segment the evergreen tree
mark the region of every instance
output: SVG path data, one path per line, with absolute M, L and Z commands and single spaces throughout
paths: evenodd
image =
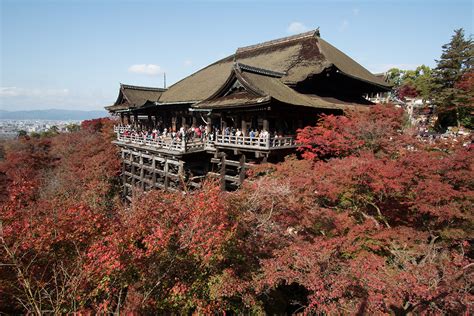
M 454 125 L 460 126 L 462 124 L 472 129 L 472 103 L 465 101 L 470 99 L 466 95 L 467 91 L 458 87 L 457 83 L 459 83 L 464 75 L 472 71 L 474 47 L 471 37 L 465 39 L 463 28 L 456 30 L 449 43 L 442 46 L 443 51 L 440 60 L 437 60 L 437 66 L 433 72 L 433 91 L 432 95 L 434 102 L 437 107 L 438 119 L 438 128 L 445 129 L 447 126 Z

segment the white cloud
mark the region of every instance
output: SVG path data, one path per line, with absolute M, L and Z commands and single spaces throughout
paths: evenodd
M 159 65 L 149 64 L 136 64 L 129 67 L 128 70 L 130 72 L 139 74 L 143 74 L 151 76 L 155 76 L 159 74 L 164 73 Z
M 354 16 L 358 16 L 360 12 L 359 8 L 354 8 L 352 11 Z
M 349 21 L 347 20 L 343 20 L 339 28 L 339 29 L 342 33 L 344 31 L 348 28 L 349 24 Z
M 7 87 L 0 87 L 0 97 L 49 97 L 66 96 L 70 93 L 68 89 L 51 89 L 29 88 Z
M 294 34 L 306 32 L 310 29 L 302 23 L 300 22 L 293 22 L 291 23 L 290 23 L 287 29 L 287 33 Z
M 192 60 L 188 59 L 183 62 L 184 66 L 187 66 L 188 67 L 192 65 L 193 64 Z

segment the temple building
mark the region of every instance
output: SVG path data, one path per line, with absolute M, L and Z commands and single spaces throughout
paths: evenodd
M 297 129 L 315 124 L 321 114 L 341 114 L 348 110 L 366 110 L 373 104 L 363 96 L 390 91 L 391 87 L 383 78 L 377 77 L 345 54 L 321 38 L 318 30 L 237 49 L 235 53 L 208 66 L 185 78 L 166 89 L 121 85 L 117 101 L 105 109 L 120 118 L 120 125 L 116 126 L 117 137 L 116 144 L 121 148 L 123 163 L 123 182 L 125 196 L 130 197 L 134 188 L 145 190 L 156 188 L 179 190 L 184 185 L 199 186 L 199 181 L 206 176 L 219 177 L 223 188 L 239 187 L 244 178 L 246 169 L 263 161 L 278 161 L 298 147 L 295 136 Z

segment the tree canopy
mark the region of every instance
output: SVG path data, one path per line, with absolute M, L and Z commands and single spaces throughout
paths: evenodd
M 25 137 L 5 144 L 5 160 L 0 163 L 1 206 L 0 219 L 0 313 L 74 313 L 201 314 L 231 313 L 242 314 L 288 314 L 297 312 L 336 314 L 389 314 L 424 313 L 467 314 L 471 313 L 473 271 L 472 252 L 474 155 L 471 148 L 459 142 L 423 142 L 405 128 L 403 111 L 391 106 L 375 106 L 370 111 L 349 113 L 345 116 L 323 116 L 317 125 L 299 131 L 300 157 L 290 156 L 281 164 L 255 166 L 248 174 L 249 180 L 236 192 L 221 192 L 215 182 L 207 181 L 201 189 L 184 194 L 160 191 L 136 192 L 131 206 L 123 205 L 119 197 L 120 167 L 117 150 L 112 143 L 112 121 L 96 120 L 84 122 L 80 131 L 36 138 Z

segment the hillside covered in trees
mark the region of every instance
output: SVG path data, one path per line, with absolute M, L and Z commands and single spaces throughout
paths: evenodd
M 317 126 L 301 129 L 297 138 L 301 144 L 298 154 L 277 165 L 262 165 L 251 169 L 243 186 L 235 192 L 223 192 L 210 180 L 201 189 L 180 193 L 157 191 L 136 194 L 131 206 L 121 203 L 118 151 L 112 143 L 112 121 L 108 119 L 85 121 L 79 131 L 37 138 L 24 137 L 4 144 L 4 158 L 0 163 L 1 194 L 0 233 L 0 313 L 113 313 L 118 312 L 155 313 L 293 313 L 298 312 L 332 314 L 381 313 L 428 313 L 469 314 L 472 310 L 473 251 L 472 245 L 474 182 L 474 155 L 470 140 L 428 142 L 417 138 L 406 122 L 403 111 L 394 107 L 377 105 L 367 112 L 323 117 Z

